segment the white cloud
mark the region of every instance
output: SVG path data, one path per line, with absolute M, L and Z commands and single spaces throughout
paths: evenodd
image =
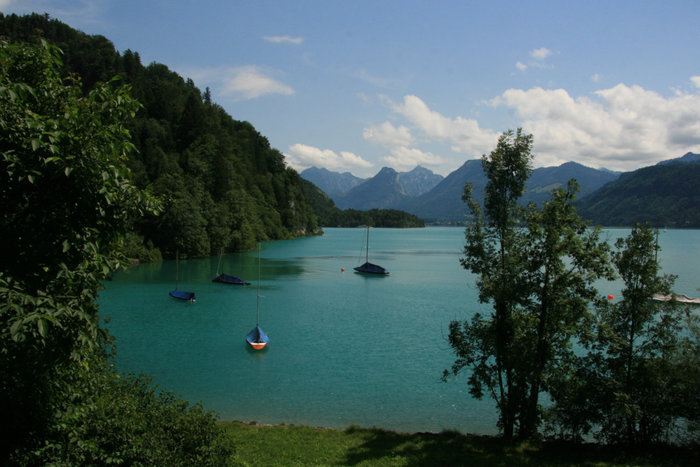
M 282 36 L 265 36 L 263 39 L 268 42 L 275 43 L 288 43 L 298 45 L 303 43 L 303 38 L 298 37 Z
M 535 49 L 530 52 L 530 56 L 534 58 L 536 60 L 540 60 L 540 61 L 545 59 L 550 55 L 552 54 L 551 50 L 548 49 L 543 47 L 544 48 Z
M 693 84 L 697 87 L 700 88 L 700 76 L 692 76 L 690 79 Z
M 419 149 L 400 146 L 401 147 L 396 147 L 391 150 L 391 155 L 383 158 L 387 165 L 399 171 L 407 171 L 413 169 L 418 165 L 425 166 L 434 166 L 442 164 L 446 161 L 442 158 L 429 152 L 425 152 Z
M 221 67 L 184 71 L 182 75 L 191 77 L 199 87 L 209 86 L 222 96 L 227 97 L 232 97 L 238 100 L 248 100 L 271 94 L 291 95 L 295 93 L 293 88 L 271 77 L 270 72 L 258 66 L 249 65 L 238 67 Z
M 602 78 L 602 77 L 600 74 L 596 73 L 591 76 L 591 81 L 595 83 L 599 83 Z
M 343 151 L 339 154 L 331 150 L 326 149 L 324 150 L 299 143 L 292 145 L 289 149 L 290 153 L 285 154 L 285 158 L 291 166 L 300 171 L 313 166 L 326 168 L 333 171 L 346 170 L 357 168 L 368 168 L 374 165 L 351 152 Z
M 521 125 L 528 132 L 534 135 L 534 152 L 537 158 L 536 165 L 552 165 L 571 160 L 595 167 L 605 167 L 618 170 L 629 170 L 652 164 L 666 158 L 679 156 L 688 151 L 700 149 L 700 114 L 696 113 L 700 105 L 700 94 L 681 94 L 668 98 L 640 87 L 620 84 L 612 88 L 597 91 L 592 98 L 584 97 L 574 98 L 564 89 L 546 90 L 538 87 L 527 90 L 509 89 L 491 103 L 495 105 L 513 108 L 522 120 Z
M 389 122 L 385 122 L 378 126 L 370 127 L 363 129 L 363 135 L 364 139 L 371 142 L 379 144 L 386 147 L 403 146 L 410 146 L 415 142 L 408 128 L 404 126 L 395 127 Z
M 453 151 L 465 154 L 474 157 L 480 157 L 483 153 L 491 150 L 496 142 L 499 134 L 489 129 L 482 129 L 476 120 L 459 117 L 451 119 L 431 110 L 419 97 L 412 95 L 406 95 L 403 104 L 394 104 L 393 107 L 395 111 L 406 118 L 429 138 L 444 143 L 450 144 Z
M 520 70 L 523 71 L 527 70 L 528 66 L 525 64 L 519 61 L 518 61 L 515 66 Z

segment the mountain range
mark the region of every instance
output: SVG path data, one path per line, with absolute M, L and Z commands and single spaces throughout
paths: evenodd
M 700 170 L 700 155 L 689 153 L 682 157 L 661 162 L 654 166 L 626 173 L 591 168 L 574 162 L 568 162 L 556 167 L 544 167 L 534 169 L 526 185 L 523 203 L 534 202 L 538 204 L 550 198 L 552 190 L 565 187 L 568 180 L 575 178 L 579 185 L 578 204 L 584 217 L 604 225 L 630 225 L 638 221 L 657 221 L 662 218 L 668 226 L 700 226 L 700 215 L 694 214 L 700 202 L 700 176 L 695 170 Z M 466 219 L 467 209 L 462 199 L 465 183 L 472 183 L 474 196 L 481 202 L 486 182 L 480 159 L 466 161 L 462 166 L 444 178 L 420 166 L 409 172 L 400 173 L 385 166 L 373 177 L 364 180 L 348 173 L 340 174 L 323 169 L 311 168 L 301 172 L 301 176 L 326 192 L 339 208 L 363 210 L 378 208 L 402 210 L 415 215 L 429 223 L 462 223 Z M 638 185 L 644 185 L 644 192 L 637 189 Z M 676 177 L 675 182 L 668 177 Z
M 409 172 L 400 173 L 391 168 L 384 167 L 375 176 L 368 179 L 360 179 L 348 173 L 340 174 L 325 169 L 311 168 L 300 173 L 303 178 L 315 184 L 331 198 L 339 208 L 365 210 L 377 208 L 388 209 L 399 209 L 418 216 L 428 222 L 462 222 L 466 215 L 466 207 L 462 199 L 465 183 L 472 183 L 476 198 L 481 200 L 486 181 L 481 165 L 481 159 L 467 160 L 461 167 L 444 178 L 423 167 L 419 166 Z M 573 162 L 569 162 L 557 167 L 538 168 L 534 170 L 528 182 L 524 202 L 532 201 L 540 203 L 549 197 L 549 193 L 556 188 L 564 187 L 570 178 L 576 178 L 580 185 L 582 196 L 592 192 L 618 177 L 620 173 L 589 168 Z

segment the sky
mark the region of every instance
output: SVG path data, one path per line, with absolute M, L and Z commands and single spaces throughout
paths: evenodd
M 90 35 L 105 35 L 120 53 L 129 50 L 139 53 L 144 66 L 156 61 L 194 82 L 200 90 L 210 89 L 213 101 L 221 106 L 236 120 L 248 121 L 299 171 L 314 166 L 370 178 L 386 166 L 403 173 L 419 165 L 446 176 L 467 161 L 492 152 L 501 133 L 519 128 L 533 135 L 534 167 L 555 166 L 571 160 L 590 167 L 629 171 L 700 150 L 700 40 L 697 36 L 700 7 L 698 0 L 587 0 L 583 1 L 369 0 L 0 0 L 0 13 L 44 13 Z

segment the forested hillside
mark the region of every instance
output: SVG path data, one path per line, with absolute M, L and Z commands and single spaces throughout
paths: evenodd
M 638 222 L 659 226 L 679 228 L 700 228 L 700 162 L 670 162 L 640 169 L 622 175 L 618 180 L 607 185 L 588 196 L 581 199 L 578 203 L 580 214 L 594 223 L 609 226 L 631 226 Z
M 203 91 L 162 64 L 154 63 L 144 66 L 137 52 L 128 50 L 119 54 L 108 39 L 101 36 L 89 36 L 47 16 L 5 16 L 0 13 L 0 36 L 12 41 L 36 42 L 42 38 L 63 50 L 63 72 L 79 74 L 86 94 L 99 81 L 109 81 L 116 75 L 131 86 L 131 93 L 142 105 L 129 129 L 136 149 L 129 157 L 128 164 L 138 188 L 146 189 L 163 201 L 160 215 L 134 219 L 130 241 L 132 254 L 142 258 L 173 257 L 178 249 L 182 256 L 203 256 L 215 253 L 223 247 L 230 251 L 251 249 L 257 241 L 289 238 L 319 233 L 318 222 L 304 193 L 301 179 L 297 172 L 285 166 L 284 156 L 248 122 L 237 121 L 211 100 L 208 89 Z

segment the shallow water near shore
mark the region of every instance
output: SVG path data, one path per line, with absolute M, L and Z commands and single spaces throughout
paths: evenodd
M 463 227 L 429 227 L 422 229 L 370 229 L 370 260 L 391 271 L 387 278 L 355 274 L 352 268 L 365 262 L 365 230 L 326 228 L 323 236 L 261 244 L 260 324 L 272 340 L 265 351 L 249 351 L 244 337 L 256 324 L 258 253 L 226 254 L 222 261 L 223 271 L 253 283 L 249 286 L 214 284 L 219 257 L 179 261 L 179 289 L 196 292 L 197 303 L 178 302 L 167 296 L 175 282 L 175 261 L 138 265 L 106 282 L 100 297 L 100 315 L 109 320 L 107 326 L 117 340 L 119 371 L 150 374 L 157 385 L 216 412 L 222 420 L 239 420 L 343 428 L 351 424 L 410 432 L 455 429 L 465 433 L 495 434 L 497 414 L 492 400 L 472 400 L 466 385 L 466 374 L 441 383 L 441 373 L 455 361 L 446 339 L 450 320 L 467 319 L 480 308 L 473 277 L 459 265 L 464 239 Z M 659 232 L 660 258 L 665 273 L 677 274 L 676 292 L 699 297 L 700 230 L 675 230 Z M 620 283 L 600 283 L 601 293 L 619 295 Z M 608 229 L 604 234 L 612 240 L 628 234 L 629 229 Z

